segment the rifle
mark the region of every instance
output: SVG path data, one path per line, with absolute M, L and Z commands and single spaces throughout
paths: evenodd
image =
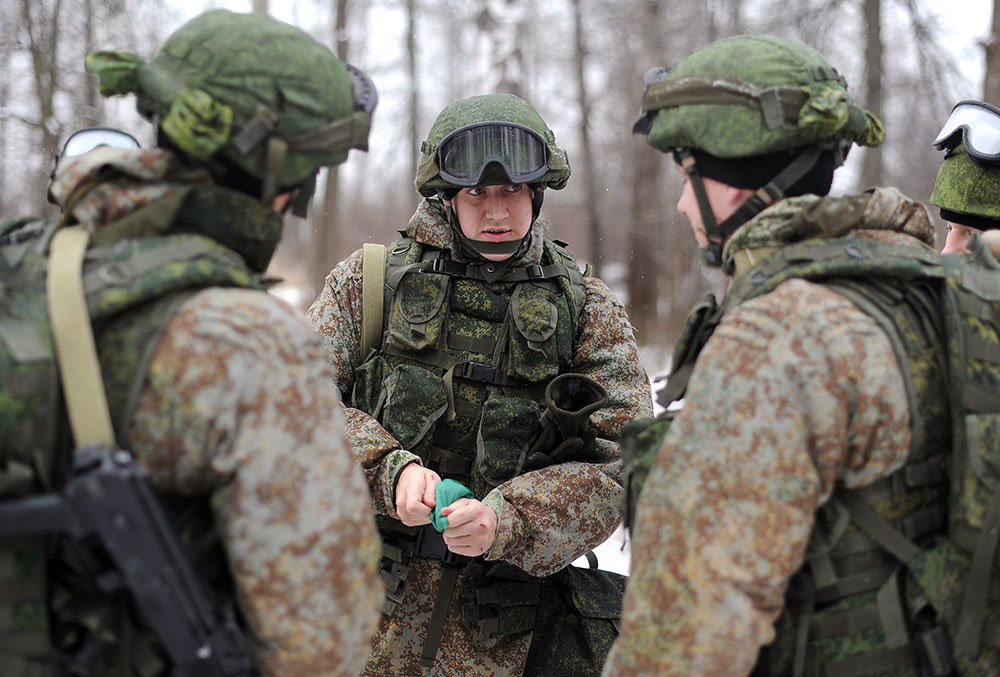
M 109 556 L 113 569 L 100 576 L 97 583 L 103 591 L 127 590 L 140 623 L 158 637 L 171 662 L 175 677 L 249 677 L 255 674 L 244 637 L 233 619 L 220 619 L 207 600 L 206 593 L 184 553 L 143 468 L 136 464 L 128 452 L 103 446 L 91 446 L 75 452 L 73 473 L 61 494 L 52 493 L 0 502 L 0 540 L 60 532 L 79 542 L 95 536 Z

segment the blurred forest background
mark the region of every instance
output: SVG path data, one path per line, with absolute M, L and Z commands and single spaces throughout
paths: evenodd
M 321 180 L 308 220 L 291 220 L 270 272 L 287 280 L 278 292 L 300 307 L 308 306 L 331 267 L 366 240 L 388 242 L 405 223 L 419 200 L 412 183 L 419 145 L 437 113 L 454 98 L 498 91 L 517 93 L 534 104 L 569 154 L 574 175 L 565 190 L 548 192 L 543 212 L 554 236 L 569 241 L 579 258 L 592 264 L 626 302 L 652 375 L 658 372 L 691 304 L 707 289 L 722 290 L 721 276 L 700 266 L 688 225 L 674 210 L 680 187 L 669 158 L 629 135 L 642 92 L 642 75 L 649 67 L 672 64 L 698 46 L 735 34 L 760 33 L 801 39 L 823 52 L 850 83 L 853 97 L 884 120 L 888 139 L 880 150 L 854 150 L 833 186 L 838 194 L 877 184 L 893 185 L 919 200 L 928 197 L 941 158 L 929 145 L 956 100 L 979 97 L 1000 105 L 1000 0 L 698 0 L 309 0 L 208 2 L 187 0 L 0 0 L 0 216 L 50 211 L 44 197 L 51 161 L 68 134 L 83 126 L 110 124 L 135 134 L 145 146 L 153 142 L 152 128 L 137 116 L 132 99 L 103 100 L 83 68 L 84 53 L 97 48 L 123 48 L 149 58 L 169 32 L 199 12 L 217 7 L 270 13 L 303 29 L 372 76 L 381 93 L 368 154 L 353 152 L 348 162 Z

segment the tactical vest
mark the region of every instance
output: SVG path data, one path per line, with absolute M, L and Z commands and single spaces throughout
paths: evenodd
M 493 263 L 464 263 L 451 260 L 450 253 L 404 238 L 389 246 L 387 257 L 381 346 L 356 370 L 352 404 L 373 416 L 407 450 L 419 456 L 426 467 L 469 486 L 479 500 L 497 486 L 521 473 L 528 447 L 539 432 L 546 383 L 570 367 L 585 290 L 583 277 L 571 253 L 560 243 L 545 241 L 542 263 L 509 268 Z M 392 613 L 403 594 L 410 560 L 415 556 L 441 559 L 452 565 L 471 561 L 448 552 L 439 534 L 426 527 L 412 528 L 382 515 L 378 520 L 384 543 L 383 578 L 388 590 L 384 613 Z M 528 629 L 529 611 L 524 610 L 522 622 L 503 628 L 509 632 Z M 532 578 L 508 565 L 506 575 L 526 581 Z
M 133 625 L 125 592 L 110 593 L 93 574 L 105 568 L 96 552 L 59 536 L 0 542 L 0 673 L 7 675 L 64 675 L 72 668 L 75 674 L 159 675 L 168 673 L 153 639 Z M 128 448 L 128 429 L 159 337 L 180 304 L 199 289 L 214 286 L 262 288 L 241 257 L 210 239 L 196 235 L 176 234 L 122 240 L 90 248 L 85 255 L 83 283 L 117 440 L 121 448 Z M 0 500 L 59 490 L 66 477 L 72 452 L 46 309 L 46 277 L 49 244 L 59 224 L 22 219 L 0 224 L 0 441 Z M 196 561 L 197 568 L 221 595 L 232 598 L 224 554 L 211 528 L 211 512 L 207 500 L 160 494 L 172 524 Z
M 754 675 L 983 675 L 1000 673 L 1000 579 L 995 554 L 1000 523 L 1000 267 L 984 250 L 972 257 L 944 256 L 918 248 L 836 236 L 762 252 L 737 274 L 720 308 L 710 297 L 696 305 L 683 336 L 675 348 L 672 374 L 658 401 L 665 406 L 682 397 L 698 354 L 726 312 L 743 302 L 770 292 L 787 279 L 798 278 L 821 284 L 846 297 L 875 320 L 889 338 L 901 368 L 912 418 L 913 443 L 904 466 L 888 477 L 857 490 L 838 485 L 831 500 L 818 511 L 803 569 L 790 581 L 775 641 L 761 651 Z M 672 412 L 623 433 L 622 450 L 639 459 L 631 471 L 630 504 L 633 508 L 641 483 L 672 416 Z

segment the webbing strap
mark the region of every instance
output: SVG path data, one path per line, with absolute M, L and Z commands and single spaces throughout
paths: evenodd
M 384 292 L 386 259 L 386 245 L 367 243 L 363 247 L 362 274 L 362 337 L 361 356 L 363 360 L 371 350 L 380 345 L 382 332 Z
M 82 282 L 82 265 L 90 234 L 83 225 L 60 229 L 53 238 L 46 282 L 47 304 L 58 366 L 72 431 L 77 447 L 92 445 L 113 446 L 114 434 Z
M 419 661 L 420 665 L 428 668 L 434 665 L 447 617 L 450 600 L 456 585 L 461 568 L 457 566 L 446 566 L 441 567 L 442 574 L 438 584 L 438 590 L 423 646 L 421 657 Z
M 1000 493 L 993 493 L 985 515 L 982 529 L 965 582 L 965 593 L 954 642 L 956 656 L 975 656 L 979 653 L 981 628 L 985 617 L 988 590 L 998 542 L 1000 538 Z
M 859 497 L 849 492 L 844 492 L 838 497 L 850 514 L 852 521 L 878 543 L 903 563 L 908 562 L 921 553 L 920 548 L 901 533 L 879 515 Z
M 0 674 L 7 675 L 18 675 L 22 677 L 64 677 L 65 673 L 60 666 L 46 665 L 34 661 L 12 656 L 0 656 Z
M 856 677 L 860 675 L 900 671 L 906 668 L 914 668 L 919 665 L 917 655 L 911 646 L 907 646 L 893 649 L 886 649 L 847 658 L 840 659 L 824 664 L 822 674 L 826 677 Z

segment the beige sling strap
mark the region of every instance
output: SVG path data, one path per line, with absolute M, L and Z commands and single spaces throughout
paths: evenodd
M 386 247 L 381 244 L 365 243 L 363 247 L 362 276 L 362 340 L 361 359 L 366 358 L 370 351 L 379 346 L 382 334 Z
M 46 282 L 47 305 L 55 351 L 72 431 L 77 447 L 93 445 L 114 446 L 114 434 L 82 282 L 82 270 L 89 234 L 84 225 L 59 229 L 52 239 Z

